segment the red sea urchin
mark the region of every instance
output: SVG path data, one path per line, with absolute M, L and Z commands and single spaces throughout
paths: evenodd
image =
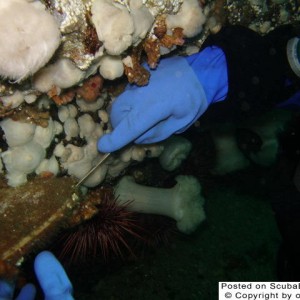
M 136 221 L 135 213 L 129 212 L 126 208 L 128 204 L 118 205 L 112 192 L 108 190 L 109 191 L 104 192 L 100 204 L 97 205 L 98 212 L 92 219 L 87 221 L 67 232 L 63 234 L 59 240 L 59 250 L 61 259 L 66 259 L 71 262 L 87 261 L 89 257 L 94 258 L 101 253 L 105 260 L 112 255 L 120 256 L 123 257 L 126 251 L 133 255 L 133 252 L 128 240 L 133 238 L 137 239 L 141 239 L 141 230 Z M 94 193 L 99 196 L 98 192 Z

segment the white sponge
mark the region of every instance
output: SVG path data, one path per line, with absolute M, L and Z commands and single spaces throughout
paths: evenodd
M 0 0 L 0 54 L 0 76 L 18 81 L 23 79 L 34 73 L 47 63 L 54 53 L 60 43 L 60 34 L 59 25 L 51 14 L 47 12 L 42 4 L 38 5 L 24 0 Z

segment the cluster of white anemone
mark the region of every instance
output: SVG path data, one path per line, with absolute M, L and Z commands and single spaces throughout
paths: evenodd
M 95 0 L 90 3 L 91 20 L 96 30 L 99 40 L 102 44 L 89 68 L 83 70 L 65 55 L 63 57 L 54 55 L 65 39 L 66 30 L 64 24 L 72 19 L 68 12 L 77 11 L 75 7 L 79 2 L 67 1 L 63 2 L 57 1 L 57 5 L 68 2 L 74 9 L 68 9 L 63 16 L 53 10 L 47 10 L 44 2 L 36 0 L 0 0 L 0 76 L 18 82 L 11 94 L 1 97 L 1 106 L 12 108 L 17 108 L 24 102 L 46 109 L 53 105 L 46 94 L 55 86 L 58 92 L 80 85 L 83 80 L 96 73 L 100 73 L 105 79 L 112 80 L 123 75 L 124 70 L 122 61 L 128 48 L 139 44 L 151 30 L 162 7 L 168 7 L 166 21 L 169 32 L 176 27 L 181 27 L 186 37 L 191 37 L 201 32 L 205 17 L 197 0 L 175 1 L 159 1 L 159 5 L 154 1 L 133 0 L 129 1 Z M 97 139 L 110 130 L 108 114 L 103 108 L 105 94 L 101 95 L 94 103 L 87 103 L 81 98 L 70 104 L 58 108 L 58 120 L 49 119 L 48 127 L 44 128 L 33 123 L 25 123 L 4 118 L 0 125 L 5 134 L 4 140 L 7 144 L 1 154 L 1 170 L 5 170 L 10 185 L 17 186 L 25 182 L 28 174 L 48 171 L 56 175 L 64 168 L 71 175 L 80 178 L 84 172 L 97 162 L 101 155 L 97 151 Z M 107 172 L 112 176 L 116 176 L 133 160 L 141 161 L 147 156 L 158 157 L 163 149 L 161 145 L 150 145 L 148 146 L 127 146 L 116 158 L 108 160 L 110 168 L 104 165 L 102 175 L 96 179 L 90 178 L 86 185 L 95 186 L 101 182 Z M 77 146 L 73 141 L 78 138 L 82 139 L 84 146 Z M 54 153 L 49 153 L 49 145 L 56 144 Z M 78 12 L 75 17 L 80 19 L 80 14 L 85 15 L 86 11 Z M 55 136 L 63 133 L 65 137 L 63 141 Z M 93 120 L 91 114 L 98 113 L 98 120 Z M 88 9 L 88 6 L 80 5 L 79 9 Z M 23 84 L 25 78 L 31 78 Z
M 65 171 L 70 175 L 80 179 L 102 158 L 102 154 L 97 151 L 97 141 L 102 135 L 111 131 L 108 113 L 102 107 L 104 94 L 98 99 L 96 108 L 82 105 L 79 113 L 79 106 L 72 104 L 61 106 L 58 110 L 58 120 L 49 119 L 47 128 L 31 123 L 26 123 L 5 118 L 0 122 L 0 126 L 4 133 L 8 149 L 0 154 L 0 171 L 4 169 L 9 185 L 15 187 L 25 183 L 28 175 L 34 173 L 39 174 L 46 172 L 57 175 Z M 117 176 L 134 161 L 143 161 L 146 156 L 150 158 L 159 157 L 162 167 L 169 171 L 175 170 L 188 155 L 191 149 L 191 143 L 182 137 L 173 137 L 162 143 L 146 145 L 130 145 L 121 150 L 111 158 L 87 179 L 84 184 L 89 187 L 94 187 L 101 183 L 107 175 L 113 177 Z M 98 121 L 94 121 L 90 113 L 97 111 Z M 78 146 L 76 141 L 80 140 L 83 146 Z M 50 151 L 50 145 L 55 145 L 54 150 Z
M 58 171 L 58 164 L 54 157 L 46 160 L 46 149 L 48 148 L 56 134 L 60 134 L 61 128 L 58 122 L 49 119 L 49 123 L 47 128 L 28 123 L 21 123 L 7 118 L 0 122 L 0 125 L 5 134 L 6 141 L 9 148 L 1 154 L 2 159 L 6 169 L 6 176 L 9 185 L 14 187 L 22 184 L 27 181 L 27 175 L 36 172 L 38 174 L 46 170 L 56 175 Z
M 150 32 L 155 22 L 155 18 L 158 11 L 146 5 L 143 0 L 130 0 L 127 5 L 121 5 L 122 1 L 106 0 L 95 0 L 90 3 L 91 20 L 96 30 L 98 38 L 102 45 L 94 57 L 89 69 L 81 70 L 81 66 L 72 65 L 72 62 L 67 60 L 68 54 L 46 66 L 64 40 L 66 34 L 64 25 L 66 21 L 72 19 L 72 8 L 62 14 L 58 12 L 49 12 L 41 1 L 17 0 L 0 0 L 0 75 L 5 78 L 20 81 L 40 71 L 34 80 L 33 86 L 40 91 L 44 92 L 50 89 L 52 84 L 63 87 L 69 87 L 79 82 L 83 77 L 87 77 L 98 68 L 102 77 L 112 80 L 123 75 L 123 69 L 122 56 L 129 47 L 138 45 Z M 166 21 L 169 32 L 176 27 L 182 27 L 185 37 L 192 37 L 201 32 L 205 19 L 203 12 L 198 0 L 186 0 L 176 6 L 176 11 L 171 11 L 167 14 Z M 87 9 L 88 5 L 81 5 L 78 9 Z M 68 6 L 76 5 L 76 2 L 69 1 Z M 76 12 L 85 16 L 87 11 Z
M 158 1 L 133 0 L 129 1 L 103 0 L 95 0 L 86 5 L 77 6 L 83 9 L 90 9 L 92 23 L 95 28 L 101 46 L 91 59 L 91 63 L 84 68 L 76 63 L 65 51 L 63 56 L 60 51 L 67 38 L 66 21 L 72 21 L 68 12 L 76 11 L 75 7 L 63 13 L 54 9 L 48 10 L 42 0 L 0 0 L 0 77 L 4 80 L 9 80 L 13 87 L 11 93 L 1 97 L 1 107 L 12 109 L 19 107 L 24 103 L 35 106 L 39 109 L 48 110 L 54 106 L 57 114 L 49 116 L 47 127 L 43 127 L 34 122 L 23 122 L 6 117 L 1 119 L 0 126 L 4 134 L 0 144 L 4 145 L 0 151 L 0 173 L 4 174 L 10 186 L 16 187 L 27 182 L 29 175 L 51 174 L 55 176 L 67 173 L 80 180 L 103 156 L 97 149 L 97 141 L 104 134 L 110 132 L 109 116 L 104 105 L 106 94 L 102 93 L 94 103 L 88 103 L 79 98 L 68 104 L 58 107 L 49 99 L 48 94 L 55 87 L 59 95 L 65 89 L 78 87 L 84 80 L 97 73 L 107 80 L 113 80 L 122 76 L 124 72 L 123 60 L 127 55 L 126 51 L 129 47 L 138 45 L 152 30 L 157 16 L 162 8 L 168 7 L 166 14 L 166 22 L 169 33 L 176 27 L 182 27 L 185 37 L 193 37 L 201 32 L 205 17 L 198 0 L 174 1 L 174 6 L 169 5 L 172 1 L 168 0 Z M 98 186 L 107 176 L 117 176 L 134 161 L 141 161 L 148 157 L 159 157 L 163 168 L 170 170 L 177 168 L 190 151 L 191 145 L 185 139 L 172 139 L 164 143 L 145 145 L 129 145 L 110 158 L 83 183 L 88 187 Z M 194 179 L 184 180 L 178 178 L 178 182 L 184 182 L 184 191 L 194 184 L 196 188 L 193 198 L 200 202 L 195 206 L 188 206 L 199 210 L 201 216 L 194 224 L 198 224 L 204 217 L 202 210 L 203 201 L 200 195 L 200 188 Z M 171 216 L 177 220 L 179 228 L 186 232 L 192 231 L 193 226 L 181 222 L 181 212 Z M 53 0 L 51 4 L 77 5 L 81 1 L 61 0 Z M 87 15 L 86 11 L 78 11 L 74 17 L 82 21 L 82 17 Z M 182 206 L 177 200 L 176 204 L 181 210 Z M 177 192 L 179 184 L 173 194 Z

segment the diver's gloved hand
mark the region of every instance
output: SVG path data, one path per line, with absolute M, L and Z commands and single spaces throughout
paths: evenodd
M 14 283 L 9 282 L 2 280 L 0 280 L 0 300 L 11 300 L 13 299 L 14 289 Z M 15 300 L 34 300 L 36 294 L 36 290 L 33 284 L 26 284 L 22 289 L 21 291 Z
M 196 121 L 206 110 L 211 103 L 222 100 L 226 97 L 227 91 L 227 69 L 225 56 L 222 50 L 216 47 L 209 47 L 198 53 L 187 58 L 181 57 L 166 58 L 161 60 L 156 70 L 150 70 L 151 75 L 150 80 L 148 85 L 143 87 L 128 85 L 124 92 L 114 101 L 110 116 L 113 129 L 112 133 L 102 136 L 98 143 L 98 149 L 102 152 L 112 152 L 121 148 L 132 141 L 139 144 L 146 143 L 146 144 L 161 141 L 176 133 L 180 133 L 184 131 Z
M 47 251 L 43 251 L 36 257 L 34 265 L 36 275 L 43 291 L 44 292 L 45 300 L 70 300 L 74 299 L 72 295 L 72 285 L 62 266 L 52 253 Z M 0 283 L 0 300 L 12 300 L 14 292 L 14 284 L 1 280 Z M 19 295 L 14 300 L 35 300 L 36 291 L 35 286 L 31 284 L 26 284 L 22 289 Z
M 52 253 L 47 251 L 43 251 L 36 257 L 34 265 L 35 272 L 41 287 L 43 291 L 45 296 L 45 300 L 70 300 L 74 299 L 72 295 L 73 289 L 72 285 L 63 267 Z

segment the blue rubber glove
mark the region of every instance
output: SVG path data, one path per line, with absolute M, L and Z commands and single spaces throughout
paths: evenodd
M 72 295 L 72 285 L 62 266 L 52 253 L 47 251 L 43 251 L 36 257 L 34 265 L 36 275 L 43 291 L 45 296 L 45 300 L 70 300 L 74 299 Z M 13 299 L 14 288 L 14 284 L 1 280 L 0 283 L 0 300 L 9 300 Z M 35 287 L 31 284 L 26 284 L 22 289 L 20 293 L 15 300 L 34 300 L 36 293 Z
M 176 133 L 180 133 L 184 131 L 196 121 L 206 110 L 211 103 L 222 100 L 226 97 L 228 85 L 227 72 L 227 66 L 225 56 L 222 50 L 216 47 L 209 47 L 198 53 L 187 58 L 183 57 L 175 57 L 162 59 L 156 70 L 149 70 L 151 74 L 150 80 L 148 85 L 143 87 L 139 87 L 132 85 L 128 85 L 124 92 L 113 102 L 110 117 L 113 130 L 110 134 L 105 135 L 101 137 L 98 143 L 98 149 L 102 152 L 112 152 L 119 149 L 133 141 L 139 144 L 146 144 L 161 141 Z
M 13 299 L 14 290 L 15 288 L 14 283 L 9 282 L 2 280 L 0 280 L 0 300 L 9 300 Z M 36 292 L 34 285 L 30 284 L 26 284 L 22 289 L 20 293 L 15 300 L 32 300 L 35 298 Z

